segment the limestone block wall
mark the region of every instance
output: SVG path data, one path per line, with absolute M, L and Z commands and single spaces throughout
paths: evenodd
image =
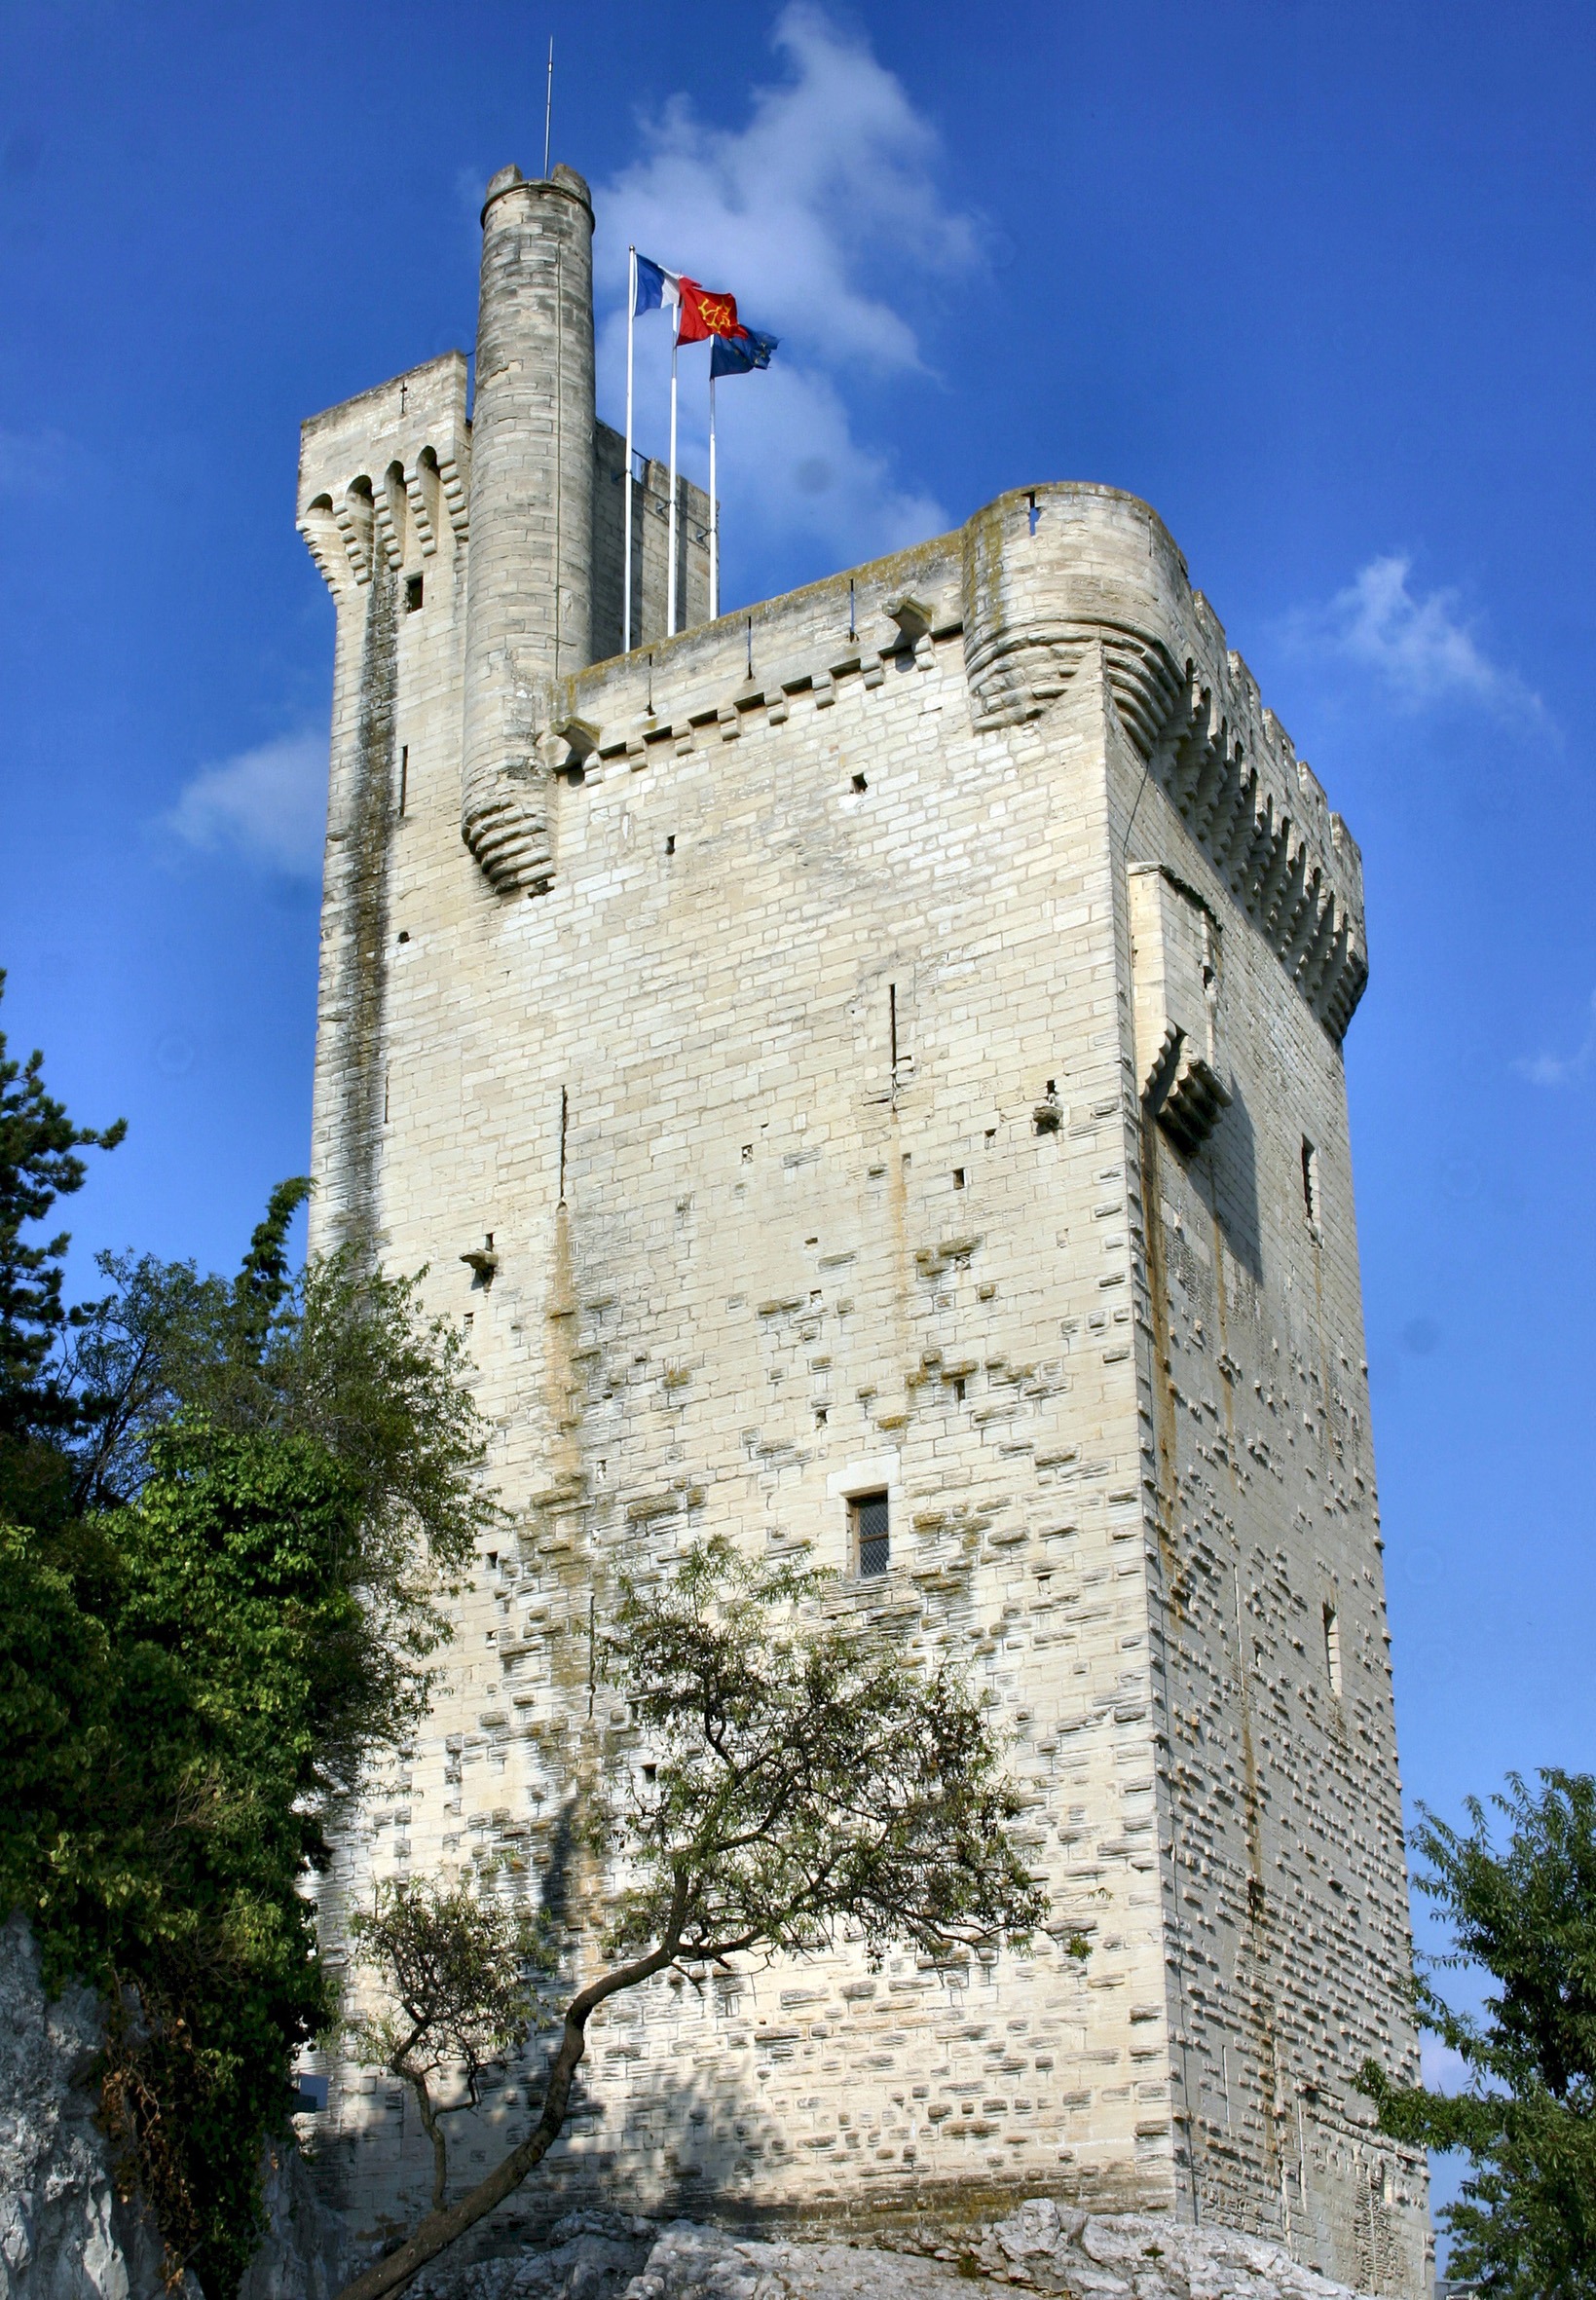
M 451 352 L 306 422 L 302 437 L 298 525 L 337 607 L 313 1148 L 318 1186 L 311 1220 L 317 1248 L 371 1234 L 379 1218 L 375 1184 L 387 1091 L 384 1020 L 389 973 L 397 945 L 389 929 L 389 860 L 397 826 L 448 788 L 459 810 L 471 440 L 464 356 Z M 600 424 L 594 448 L 594 637 L 620 631 L 623 439 Z M 668 474 L 650 458 L 635 485 L 635 611 L 645 642 L 662 635 L 666 618 Z M 708 607 L 707 497 L 679 474 L 680 582 L 686 611 L 700 620 Z M 525 678 L 514 697 L 532 755 L 539 729 Z
M 1338 1038 L 1366 972 L 1356 859 L 1147 509 L 1102 489 L 1049 488 L 1003 499 L 956 536 L 559 680 L 528 681 L 548 842 L 537 892 L 498 892 L 460 840 L 460 624 L 396 622 L 391 727 L 411 779 L 383 844 L 381 937 L 331 868 L 317 1112 L 318 1236 L 354 1203 L 348 1111 L 358 1112 L 362 1215 L 390 1267 L 428 1268 L 428 1298 L 468 1324 L 511 1530 L 482 1560 L 428 1730 L 352 1829 L 322 1901 L 328 1940 L 378 1876 L 483 1865 L 513 1892 L 548 1891 L 589 1939 L 605 1888 L 569 1851 L 572 1803 L 594 1767 L 625 1761 L 627 1712 L 589 1674 L 589 1626 L 621 1572 L 651 1573 L 709 1531 L 837 1567 L 835 1600 L 921 1651 L 955 1651 L 989 1687 L 1011 1732 L 1057 1924 L 1030 1951 L 939 1969 L 902 1956 L 872 1976 L 855 1953 L 690 1986 L 663 1980 L 596 2025 L 582 2112 L 525 2213 L 620 2176 L 640 2201 L 863 2218 L 1043 2189 L 1255 2226 L 1365 2289 L 1416 2291 L 1423 2271 L 1421 2169 L 1375 2147 L 1348 2078 L 1365 2052 L 1412 2052 L 1398 1992 L 1407 1940 Z M 1138 1065 L 1132 878 L 1150 865 L 1188 906 L 1176 1017 L 1223 1090 L 1170 1134 L 1166 1074 Z M 397 2091 L 335 2066 L 323 2162 L 368 2232 L 425 2196 L 428 2156 Z M 364 670 L 373 612 L 340 593 L 341 738 L 368 784 L 385 741 Z M 864 1582 L 848 1551 L 848 1497 L 889 1493 L 890 1572 Z M 478 2156 L 525 2125 L 537 2068 L 513 2068 L 490 2104 Z M 1314 1142 L 1317 1241 L 1302 1219 L 1303 1132 Z M 381 942 L 375 1001 L 339 997 Z M 491 1283 L 461 1260 L 492 1239 Z
M 1126 1291 L 1128 1236 L 1094 1223 L 1104 1127 L 1123 1157 L 1099 723 L 975 740 L 968 722 L 955 555 L 943 545 L 860 586 L 851 640 L 845 581 L 755 616 L 754 654 L 783 670 L 750 696 L 741 619 L 686 636 L 646 663 L 607 664 L 569 684 L 561 709 L 602 732 L 579 784 L 560 777 L 551 883 L 538 901 L 504 905 L 464 856 L 446 812 L 395 837 L 382 1240 L 394 1265 L 430 1264 L 438 1301 L 467 1317 L 517 1523 L 464 1612 L 453 1684 L 407 1773 L 352 1842 L 325 1913 L 392 1870 L 514 1857 L 530 1889 L 555 1864 L 574 1782 L 625 1742 L 602 1695 L 588 1723 L 585 1624 L 619 1570 L 664 1566 L 694 1534 L 719 1528 L 844 1566 L 847 1494 L 884 1484 L 893 1498 L 895 1567 L 880 1585 L 845 1579 L 836 1600 L 929 1647 L 952 1640 L 1020 1712 L 1041 1798 L 1068 1792 L 1062 1838 L 1039 1804 L 1036 1853 L 1059 1886 L 1058 1928 L 1099 1943 L 1085 1971 L 1047 1938 L 1032 1956 L 942 1973 L 903 1959 L 872 1978 L 854 1955 L 696 1996 L 664 1983 L 596 2034 L 589 2111 L 557 2171 L 567 2188 L 622 2166 L 635 2193 L 872 2208 L 953 2188 L 972 2197 L 1060 2180 L 1114 2201 L 1169 2202 L 1171 2150 L 1130 1307 L 1098 1286 L 1109 1236 Z M 354 2079 L 337 2106 L 395 2189 L 362 2171 L 361 2206 L 381 2211 L 422 2170 L 401 2108 Z M 939 624 L 908 649 L 879 600 L 894 585 L 946 603 Z M 500 1267 L 486 1288 L 458 1258 L 492 1236 Z M 495 2105 L 503 2124 L 525 2114 L 524 2076 Z M 575 1914 L 603 1881 L 571 1879 Z
M 1182 2045 L 1176 2072 L 1203 2207 L 1213 2218 L 1261 2226 L 1344 2280 L 1370 2290 L 1413 2289 L 1425 2279 L 1429 2214 L 1423 2159 L 1374 2136 L 1351 2080 L 1366 2055 L 1416 2078 L 1418 2058 L 1400 1985 L 1411 1954 L 1344 1080 L 1339 1048 L 1172 803 L 1159 776 L 1131 757 L 1115 778 L 1131 855 L 1153 854 L 1185 880 L 1211 925 L 1213 1025 L 1227 1098 L 1200 1142 L 1143 1110 L 1140 1208 L 1146 1250 L 1137 1307 L 1149 1361 L 1144 1409 L 1145 1477 L 1158 1537 L 1172 1840 L 1166 1901 Z
M 624 538 L 624 436 L 602 422 L 595 425 L 591 661 L 598 661 L 622 651 Z M 657 459 L 640 456 L 640 473 L 633 478 L 633 646 L 648 649 L 665 636 L 667 621 L 670 491 L 668 466 Z M 706 620 L 709 613 L 709 501 L 706 493 L 678 471 L 678 620 L 683 630 Z

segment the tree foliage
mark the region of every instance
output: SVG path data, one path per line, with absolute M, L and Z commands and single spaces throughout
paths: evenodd
M 1499 1852 L 1484 1806 L 1470 1799 L 1466 1834 L 1425 1811 L 1416 1841 L 1431 1872 L 1416 1881 L 1450 1920 L 1455 1948 L 1435 1962 L 1442 1969 L 1480 1968 L 1498 1983 L 1478 2018 L 1452 2010 L 1428 1981 L 1419 1983 L 1420 2023 L 1462 2059 L 1469 2082 L 1459 2096 L 1392 2085 L 1375 2062 L 1366 2062 L 1359 2083 L 1377 2104 L 1382 2130 L 1416 2146 L 1466 2153 L 1473 2165 L 1459 2201 L 1443 2208 L 1452 2238 L 1451 2274 L 1511 2300 L 1589 2300 L 1596 2292 L 1596 1778 L 1543 1769 L 1538 1793 L 1516 1774 L 1493 1803 L 1508 1823 L 1508 1842 Z
M 101 1130 L 79 1128 L 44 1085 L 42 1053 L 36 1049 L 23 1063 L 9 1055 L 7 1035 L 0 1030 L 0 1514 L 49 1514 L 58 1508 L 62 1485 L 58 1456 L 49 1442 L 76 1425 L 76 1402 L 56 1364 L 59 1341 L 85 1316 L 62 1303 L 63 1264 L 70 1238 L 64 1230 L 43 1241 L 25 1234 L 48 1217 L 56 1200 L 79 1190 L 88 1171 L 77 1151 L 89 1147 L 112 1149 L 126 1136 L 125 1121 Z M 0 999 L 4 996 L 5 971 L 0 969 Z
M 898 1941 L 940 1955 L 1033 1932 L 1047 1910 L 1011 1833 L 1021 1806 L 981 1699 L 950 1667 L 925 1671 L 874 1642 L 855 1621 L 819 1618 L 824 1576 L 751 1564 L 720 1539 L 693 1549 L 677 1575 L 650 1591 L 626 1583 L 604 1646 L 606 1679 L 629 1701 L 635 1728 L 591 1814 L 587 1836 L 621 1880 L 602 1946 L 603 1968 L 571 1995 L 559 2023 L 538 2116 L 530 2134 L 463 2198 L 434 2205 L 408 2240 L 350 2284 L 342 2300 L 373 2300 L 396 2290 L 519 2186 L 563 2131 L 591 2016 L 610 1998 L 678 1965 L 691 1972 L 740 1956 L 812 1955 L 848 1935 L 876 1956 Z M 391 2004 L 402 1986 L 391 1938 L 373 1924 L 363 1937 Z M 408 1980 L 413 2020 L 432 2001 Z
M 76 1971 L 99 1985 L 110 2013 L 102 2084 L 110 2124 L 157 2214 L 171 2265 L 192 2265 L 215 2300 L 232 2291 L 256 2241 L 262 2140 L 285 2124 L 294 2053 L 335 2019 L 301 1885 L 325 1856 L 325 1822 L 374 1748 L 401 1743 L 426 1702 L 432 1656 L 445 1630 L 441 1600 L 496 1507 L 480 1481 L 485 1446 L 453 1330 L 423 1316 L 414 1280 L 390 1280 L 346 1255 L 291 1271 L 287 1233 L 308 1185 L 279 1185 L 232 1280 L 147 1259 L 102 1262 L 112 1290 L 75 1319 L 48 1287 L 0 1297 L 0 1359 L 27 1473 L 0 1484 L 0 1902 L 31 1917 L 52 1985 Z M 92 1138 L 51 1103 L 44 1131 L 0 1127 L 0 1204 L 31 1218 L 47 1186 L 75 1187 L 70 1150 Z M 16 1268 L 40 1250 L 14 1239 Z M 42 1090 L 13 1095 L 37 1111 Z
M 373 1910 L 357 1913 L 351 1928 L 357 1952 L 383 1975 L 387 1989 L 377 2009 L 351 2023 L 347 2036 L 357 2058 L 382 2067 L 410 2086 L 434 2155 L 433 2210 L 441 2209 L 446 2200 L 448 2162 L 443 2117 L 479 2104 L 481 2075 L 522 2042 L 534 2018 L 537 1997 L 529 1974 L 549 1964 L 550 1930 L 535 1915 L 474 1893 L 467 1887 L 400 1879 L 380 1886 Z M 438 2080 L 449 2073 L 461 2097 L 445 2102 L 437 2096 Z

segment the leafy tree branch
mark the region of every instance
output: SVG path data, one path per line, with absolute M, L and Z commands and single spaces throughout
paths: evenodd
M 1382 2131 L 1416 2147 L 1464 2152 L 1473 2163 L 1460 2199 L 1443 2209 L 1452 2236 L 1451 2272 L 1506 2300 L 1592 2300 L 1596 2293 L 1596 1778 L 1551 1769 L 1540 1771 L 1539 1793 L 1515 1773 L 1492 1803 L 1509 1825 L 1506 1846 L 1497 1849 L 1485 1806 L 1468 1799 L 1469 1830 L 1462 1833 L 1425 1809 L 1416 1841 L 1429 1868 L 1417 1884 L 1450 1920 L 1455 1946 L 1434 1963 L 1437 1970 L 1480 1969 L 1497 1983 L 1479 2017 L 1454 2011 L 1427 1978 L 1417 1985 L 1420 2024 L 1460 2057 L 1468 2082 L 1460 2095 L 1395 2085 L 1372 2059 L 1360 2071 L 1359 2086 L 1376 2104 Z

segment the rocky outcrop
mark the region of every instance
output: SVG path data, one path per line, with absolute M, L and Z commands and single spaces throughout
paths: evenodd
M 103 2015 L 93 1990 L 71 1985 L 52 2003 L 43 1989 L 36 1945 L 24 1920 L 14 1915 L 0 1932 L 0 2300 L 166 2300 L 161 2245 L 148 2214 L 118 2200 L 111 2144 L 95 2120 L 99 2098 L 91 2074 L 103 2039 Z
M 667 2224 L 602 2212 L 576 2212 L 555 2225 L 547 2242 L 505 2257 L 452 2270 L 440 2261 L 411 2288 L 428 2300 L 970 2300 L 971 2281 L 1068 2296 L 1068 2300 L 1355 2300 L 1346 2288 L 1298 2264 L 1279 2245 L 1216 2227 L 1193 2228 L 1143 2215 L 1095 2216 L 1038 2199 L 999 2221 L 967 2230 L 947 2242 L 929 2232 L 890 2249 L 840 2242 L 753 2241 L 687 2220 Z
M 269 2146 L 264 2167 L 263 2197 L 268 2223 L 264 2237 L 241 2283 L 237 2300 L 335 2300 L 347 2278 L 341 2225 L 317 2199 L 306 2161 L 292 2141 L 286 2139 Z
M 94 2064 L 104 2038 L 103 2011 L 93 1991 L 78 1983 L 52 2001 L 44 1990 L 36 1943 L 24 1919 L 15 1915 L 0 1930 L 0 2300 L 204 2300 L 192 2276 L 174 2290 L 163 2278 L 163 2248 L 150 2212 L 118 2195 L 113 2145 L 99 2125 Z M 239 2300 L 334 2300 L 342 2282 L 337 2224 L 315 2199 L 305 2163 L 289 2139 L 269 2147 L 263 2170 L 267 2232 L 240 2289 Z

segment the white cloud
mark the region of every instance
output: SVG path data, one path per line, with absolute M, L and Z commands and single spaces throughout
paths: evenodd
M 189 846 L 202 851 L 231 850 L 279 872 L 298 877 L 319 878 L 324 834 L 329 754 L 325 734 L 304 732 L 282 737 L 200 770 L 186 786 L 164 821 L 167 828 Z
M 1543 1055 L 1519 1060 L 1512 1066 L 1534 1085 L 1552 1088 L 1576 1082 L 1583 1078 L 1596 1060 L 1596 993 L 1592 994 L 1590 1005 L 1590 1020 L 1582 1042 L 1573 1055 L 1565 1057 Z
M 1400 703 L 1415 708 L 1467 700 L 1484 705 L 1499 715 L 1546 719 L 1540 699 L 1511 671 L 1491 660 L 1460 610 L 1460 594 L 1449 588 L 1417 593 L 1411 585 L 1412 562 L 1406 555 L 1392 554 L 1371 560 L 1323 611 L 1298 621 L 1297 635 L 1311 644 L 1327 644 L 1346 659 L 1372 670 Z
M 980 222 L 942 198 L 938 134 L 868 46 L 802 0 L 780 15 L 773 36 L 786 77 L 753 93 L 746 126 L 712 127 L 680 95 L 644 126 L 645 155 L 598 191 L 598 298 L 611 307 L 599 340 L 605 412 L 619 422 L 624 374 L 626 249 L 631 242 L 657 261 L 738 296 L 743 317 L 782 339 L 769 371 L 727 381 L 720 395 L 721 492 L 733 556 L 745 559 L 749 539 L 818 543 L 840 565 L 939 533 L 949 521 L 939 501 L 896 480 L 888 452 L 856 438 L 845 391 L 851 378 L 876 383 L 927 372 L 910 307 L 928 306 L 983 263 Z M 637 323 L 638 445 L 665 452 L 669 321 L 650 315 Z M 683 352 L 682 463 L 703 481 L 706 350 Z

